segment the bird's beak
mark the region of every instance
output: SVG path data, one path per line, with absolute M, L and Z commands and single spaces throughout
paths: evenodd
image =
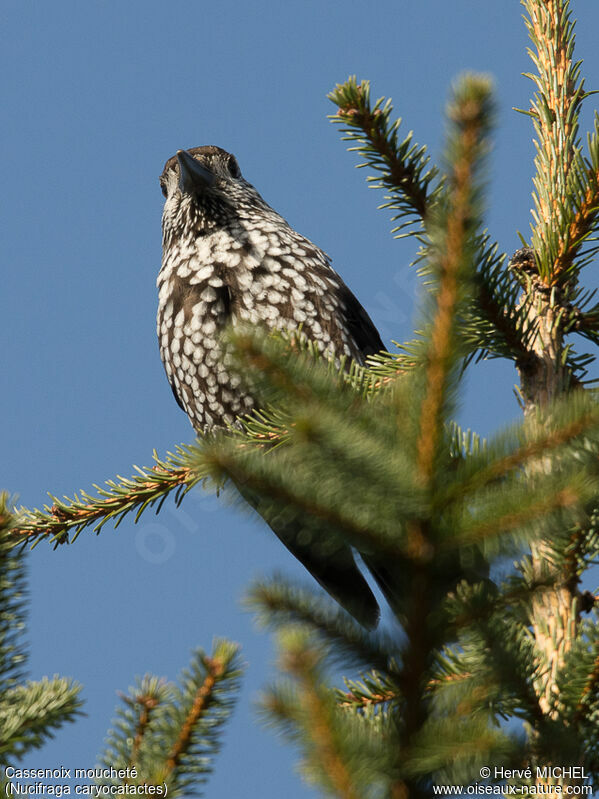
M 183 150 L 178 150 L 177 157 L 180 171 L 179 186 L 181 192 L 189 194 L 201 191 L 213 185 L 216 179 L 213 173 L 203 166 L 187 152 Z

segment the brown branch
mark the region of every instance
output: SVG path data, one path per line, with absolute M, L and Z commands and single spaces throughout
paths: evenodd
M 452 245 L 462 243 L 459 233 L 459 224 L 452 224 L 448 232 L 449 251 L 446 258 L 444 279 L 441 284 L 437 301 L 437 312 L 433 325 L 427 372 L 427 385 L 420 416 L 420 434 L 417 446 L 418 468 L 425 483 L 429 482 L 432 476 L 440 429 L 439 420 L 442 403 L 445 393 L 445 381 L 447 374 L 448 359 L 451 351 L 451 338 L 454 316 L 453 312 L 457 298 L 457 283 L 455 269 L 457 262 L 453 257 L 458 253 L 452 252 Z
M 151 712 L 159 703 L 158 699 L 153 696 L 145 694 L 145 695 L 140 694 L 132 698 L 128 697 L 123 697 L 126 702 L 131 705 L 135 704 L 141 706 L 141 710 L 136 730 L 136 734 L 132 745 L 129 763 L 130 767 L 135 766 L 141 745 L 150 720 Z M 128 782 L 129 778 L 125 781 Z
M 503 338 L 506 343 L 517 360 L 524 361 L 530 357 L 530 354 L 522 339 L 520 332 L 513 323 L 513 315 L 506 311 L 506 309 L 497 302 L 489 290 L 484 280 L 479 280 L 477 285 L 478 301 L 479 308 L 483 312 Z
M 397 699 L 397 694 L 390 690 L 380 694 L 373 694 L 369 697 L 363 696 L 359 696 L 353 692 L 345 692 L 345 700 L 337 702 L 339 707 L 348 708 L 358 706 L 363 708 L 376 706 Z
M 561 509 L 570 508 L 578 504 L 581 498 L 579 493 L 570 486 L 554 493 L 550 498 L 544 498 L 522 510 L 517 510 L 495 518 L 491 521 L 475 526 L 462 534 L 457 534 L 450 543 L 440 546 L 440 551 L 469 543 L 474 543 L 490 536 L 516 529 L 536 519 L 545 517 L 550 513 Z
M 585 702 L 586 698 L 595 695 L 599 687 L 599 654 L 595 659 L 593 667 L 589 675 L 582 691 L 580 700 L 575 713 L 575 719 L 579 721 L 585 716 Z
M 490 482 L 496 481 L 510 472 L 522 466 L 525 462 L 537 457 L 543 457 L 553 450 L 571 441 L 584 433 L 591 425 L 599 423 L 599 411 L 595 410 L 588 413 L 565 426 L 536 441 L 531 442 L 476 472 L 465 485 L 461 484 L 459 488 L 460 496 L 465 492 L 479 488 Z M 449 491 L 446 500 L 452 497 Z
M 319 693 L 315 678 L 314 669 L 319 659 L 318 655 L 314 650 L 305 648 L 286 653 L 283 665 L 298 681 L 301 687 L 300 696 L 310 723 L 304 726 L 314 746 L 314 752 L 337 795 L 345 799 L 359 799 L 359 794 L 355 791 L 350 773 L 336 745 L 330 714 Z
M 431 480 L 441 427 L 440 422 L 442 404 L 445 394 L 445 385 L 451 352 L 459 285 L 458 277 L 467 234 L 466 229 L 470 213 L 470 195 L 472 187 L 473 163 L 480 132 L 478 114 L 470 109 L 461 108 L 457 113 L 467 114 L 470 110 L 471 118 L 462 120 L 463 126 L 460 137 L 461 153 L 453 167 L 454 188 L 447 220 L 446 239 L 446 249 L 440 264 L 440 283 L 436 300 L 436 312 L 433 322 L 428 358 L 425 393 L 420 414 L 420 435 L 417 447 L 418 468 L 425 484 Z
M 205 711 L 218 680 L 223 674 L 225 665 L 221 659 L 205 657 L 204 662 L 208 671 L 204 681 L 196 693 L 194 701 L 182 727 L 178 737 L 167 758 L 166 765 L 169 771 L 173 771 L 180 763 L 181 758 L 186 752 L 195 726 L 202 715 Z
M 428 211 L 428 195 L 419 182 L 414 168 L 398 157 L 385 133 L 384 128 L 381 124 L 381 112 L 378 108 L 373 111 L 368 102 L 366 94 L 361 84 L 356 88 L 361 103 L 357 104 L 347 103 L 339 108 L 337 116 L 362 130 L 370 144 L 386 163 L 389 171 L 389 177 L 381 179 L 387 187 L 399 189 L 409 200 L 414 209 L 423 220 L 426 216 Z
M 23 544 L 34 539 L 49 538 L 57 543 L 65 543 L 68 539 L 68 534 L 73 530 L 80 530 L 96 522 L 123 515 L 153 503 L 164 497 L 173 490 L 181 486 L 191 486 L 201 478 L 189 467 L 174 468 L 169 470 L 153 467 L 160 475 L 160 479 L 139 480 L 129 491 L 112 491 L 108 497 L 94 497 L 83 493 L 84 500 L 67 500 L 67 504 L 59 505 L 55 502 L 45 513 L 41 511 L 22 511 L 17 517 L 16 525 L 10 532 L 15 544 Z
M 583 201 L 570 224 L 566 238 L 560 242 L 560 248 L 555 261 L 555 273 L 559 274 L 568 271 L 581 249 L 585 238 L 592 230 L 597 221 L 599 214 L 599 172 L 589 171 L 588 175 L 589 181 Z

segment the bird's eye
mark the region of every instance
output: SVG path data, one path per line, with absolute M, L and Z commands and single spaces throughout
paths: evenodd
M 227 165 L 229 171 L 232 177 L 237 178 L 241 177 L 241 171 L 235 157 L 231 155 L 228 160 Z
M 160 182 L 160 186 L 162 193 L 165 198 L 167 197 L 167 189 L 166 184 L 161 178 Z

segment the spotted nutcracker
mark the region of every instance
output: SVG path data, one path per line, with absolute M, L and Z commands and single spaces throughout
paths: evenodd
M 241 377 L 229 368 L 220 343 L 221 331 L 236 320 L 269 328 L 300 329 L 327 355 L 348 356 L 361 364 L 366 356 L 383 350 L 383 344 L 370 317 L 331 266 L 327 254 L 297 232 L 267 204 L 253 186 L 244 179 L 234 156 L 215 146 L 205 146 L 179 151 L 167 161 L 159 181 L 165 200 L 162 222 L 162 266 L 158 277 L 159 301 L 157 325 L 161 357 L 175 398 L 200 434 L 227 425 L 254 407 L 254 398 L 244 389 Z M 341 543 L 333 556 L 322 557 L 298 524 L 266 519 L 279 538 L 332 596 L 366 627 L 376 626 L 379 612 L 376 600 L 355 563 L 350 546 Z M 249 493 L 238 487 L 247 501 L 256 505 Z

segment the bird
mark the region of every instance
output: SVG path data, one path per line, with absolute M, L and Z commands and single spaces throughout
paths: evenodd
M 257 402 L 226 358 L 221 336 L 230 324 L 240 323 L 272 329 L 301 331 L 326 356 L 364 363 L 366 358 L 385 349 L 379 333 L 365 309 L 332 267 L 329 257 L 316 245 L 292 228 L 243 176 L 235 156 L 217 146 L 207 145 L 179 151 L 167 160 L 159 180 L 164 199 L 162 219 L 162 263 L 157 280 L 158 296 L 157 328 L 160 355 L 176 401 L 187 414 L 197 434 L 205 434 L 235 424 L 237 418 L 255 409 Z M 282 542 L 322 586 L 347 611 L 368 630 L 377 626 L 380 613 L 377 601 L 356 562 L 350 545 L 341 542 L 333 557 L 320 555 L 298 523 L 281 514 L 265 519 Z M 260 511 L 256 497 L 245 487 L 236 485 L 243 498 Z

